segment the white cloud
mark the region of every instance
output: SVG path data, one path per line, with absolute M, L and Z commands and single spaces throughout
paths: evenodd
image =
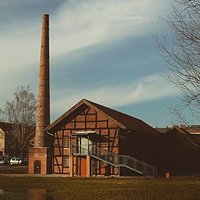
M 104 42 L 128 35 L 137 35 L 143 33 L 147 34 L 152 31 L 153 26 L 153 22 L 150 23 L 142 19 L 154 18 L 158 18 L 158 14 L 156 10 L 162 7 L 158 0 L 150 0 L 152 1 L 140 0 L 141 1 L 133 0 L 87 0 L 83 1 L 77 0 L 71 0 L 66 2 L 60 9 L 55 17 L 54 16 L 51 23 L 52 35 L 52 50 L 54 55 L 75 50 L 95 43 Z
M 114 107 L 127 105 L 156 100 L 160 99 L 177 94 L 177 90 L 170 84 L 166 82 L 163 78 L 161 74 L 152 74 L 154 75 L 147 76 L 137 80 L 118 85 L 111 85 L 105 86 L 101 88 L 97 88 L 89 91 L 85 90 L 63 91 L 63 89 L 59 91 L 54 91 L 53 95 L 52 104 L 52 113 L 58 113 L 60 114 L 68 109 L 83 98 L 111 107 Z M 66 96 L 61 96 L 66 93 Z
M 141 34 L 141 31 L 146 34 L 150 31 L 149 26 L 153 26 L 149 22 L 147 27 L 144 26 L 145 21 L 140 17 L 149 18 L 157 16 L 157 13 L 154 7 L 162 8 L 161 4 L 158 4 L 159 0 L 153 0 L 149 1 L 143 0 L 138 1 L 136 0 L 83 0 L 70 0 L 62 5 L 55 15 L 50 16 L 50 39 L 51 59 L 63 53 L 69 52 L 92 44 L 109 41 L 121 37 L 126 37 L 126 34 L 130 34 L 134 35 Z M 12 21 L 6 21 L 6 30 L 2 29 L 0 32 L 0 48 L 1 54 L 0 67 L 0 74 L 9 72 L 15 69 L 22 70 L 30 64 L 35 63 L 39 63 L 40 42 L 41 24 L 33 20 L 30 24 L 30 21 L 20 21 L 16 19 L 12 19 Z M 130 20 L 131 19 L 124 20 L 116 19 L 116 17 L 122 17 L 127 16 L 135 18 Z
M 152 22 L 147 22 L 142 19 L 146 19 L 154 17 L 158 18 L 157 10 L 162 9 L 165 3 L 161 4 L 159 0 L 152 0 L 148 1 L 144 0 L 84 0 L 70 0 L 65 2 L 56 13 L 57 14 L 50 15 L 50 32 L 51 56 L 54 57 L 60 54 L 72 51 L 92 44 L 115 39 L 118 37 L 126 37 L 126 34 L 137 35 L 143 33 L 148 34 L 151 30 L 148 28 L 152 26 Z M 0 31 L 0 45 L 1 55 L 0 66 L 5 70 L 16 68 L 20 69 L 29 64 L 34 62 L 38 62 L 39 58 L 40 44 L 41 24 L 35 19 L 31 22 L 27 20 L 19 21 L 21 20 L 12 18 L 11 21 L 6 21 L 5 26 L 6 30 L 2 29 Z M 7 1 L 2 1 L 2 5 L 7 5 Z M 17 3 L 25 4 L 25 0 L 20 0 L 22 1 Z M 11 8 L 14 9 L 13 3 Z
M 8 34 L 7 32 L 1 33 L 0 31 L 0 47 L 1 55 L 0 66 L 1 64 L 0 73 L 10 71 L 17 69 L 22 71 L 24 67 L 28 67 L 31 64 L 36 63 L 34 62 L 39 63 L 40 35 L 40 27 L 33 27 L 29 24 L 30 25 L 24 24 L 20 24 L 16 27 L 17 26 L 12 26 Z
M 0 106 L 3 106 L 4 102 L 9 99 L 16 89 L 17 86 L 22 85 L 27 85 L 28 83 L 32 83 L 37 79 L 34 75 L 35 71 L 39 66 L 39 53 L 40 43 L 39 45 L 40 37 L 39 29 L 38 31 L 30 25 L 25 26 L 19 23 L 18 28 L 14 25 L 10 27 L 10 29 L 2 33 L 0 31 L 0 50 L 1 54 L 0 65 L 0 78 L 1 84 L 0 91 L 1 97 L 0 102 Z M 32 67 L 35 66 L 35 69 Z

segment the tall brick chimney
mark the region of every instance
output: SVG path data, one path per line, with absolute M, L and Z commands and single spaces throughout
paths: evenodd
M 50 150 L 46 145 L 45 139 L 47 138 L 44 130 L 50 123 L 50 100 L 49 77 L 49 17 L 48 13 L 43 15 L 42 24 L 41 49 L 40 56 L 39 82 L 38 87 L 37 113 L 36 116 L 36 131 L 35 136 L 34 147 L 30 149 L 29 154 L 29 173 L 32 174 L 44 174 L 51 173 L 51 159 Z
M 38 95 L 37 108 L 36 121 L 36 129 L 35 142 L 34 147 L 43 147 L 44 145 L 44 130 L 50 123 L 50 101 L 49 80 L 49 16 L 50 15 L 47 14 L 43 15 L 42 26 L 41 46 L 40 59 L 40 70 L 39 74 Z

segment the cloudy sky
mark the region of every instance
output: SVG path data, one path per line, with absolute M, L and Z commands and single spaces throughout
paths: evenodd
M 64 112 L 80 100 L 85 98 L 134 116 L 143 120 L 153 126 L 163 126 L 172 125 L 173 119 L 168 110 L 168 104 L 170 100 L 174 98 L 177 93 L 176 89 L 163 78 L 163 75 L 166 71 L 166 64 L 159 53 L 154 36 L 155 33 L 162 34 L 167 28 L 159 16 L 167 16 L 170 4 L 169 1 L 163 0 L 64 0 L 50 0 L 46 1 L 36 0 L 0 0 L 0 74 L 0 80 L 1 84 L 0 91 L 1 96 L 0 101 L 0 108 L 4 105 L 6 100 L 11 99 L 13 93 L 18 85 L 25 85 L 30 84 L 33 91 L 37 94 L 37 88 L 40 46 L 41 24 L 42 15 L 46 13 L 50 14 L 50 32 L 51 86 L 51 112 L 52 120 L 56 119 Z

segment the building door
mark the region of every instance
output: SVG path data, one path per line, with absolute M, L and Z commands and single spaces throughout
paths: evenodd
M 39 160 L 35 160 L 34 163 L 34 174 L 41 174 L 41 161 Z
M 86 176 L 87 167 L 86 162 L 86 158 L 84 157 L 78 157 L 77 160 L 78 176 Z

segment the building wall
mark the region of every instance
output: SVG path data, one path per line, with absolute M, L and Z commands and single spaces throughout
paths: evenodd
M 163 167 L 164 171 L 168 171 L 173 175 L 195 175 L 195 174 L 199 175 L 200 173 L 200 140 L 196 141 L 199 142 L 194 145 L 194 144 L 190 135 L 186 135 L 178 132 L 174 129 L 173 129 L 162 135 L 162 141 L 161 139 L 162 147 L 162 155 L 164 159 L 163 160 Z M 199 138 L 196 139 L 200 139 L 200 136 Z
M 88 107 L 85 107 L 80 110 L 73 116 L 70 116 L 68 120 L 59 127 L 54 133 L 54 142 L 53 165 L 53 173 L 59 173 L 70 174 L 70 153 L 69 144 L 71 140 L 71 144 L 76 146 L 76 140 L 74 136 L 71 135 L 75 134 L 78 131 L 82 131 L 91 130 L 96 132 L 96 137 L 91 138 L 96 145 L 114 153 L 119 154 L 119 127 L 111 120 L 106 116 Z M 90 168 L 91 175 L 105 175 L 116 174 L 115 169 L 111 166 L 106 165 L 104 162 L 93 159 L 90 159 L 90 164 L 91 170 Z M 83 174 L 84 169 L 82 172 L 78 167 L 78 165 L 82 165 L 83 168 L 85 168 L 85 164 L 84 157 L 73 157 L 73 161 L 74 165 L 72 171 L 73 169 L 73 175 L 79 175 Z
M 0 131 L 0 156 L 4 156 L 5 154 L 5 134 L 3 130 L 1 128 Z

